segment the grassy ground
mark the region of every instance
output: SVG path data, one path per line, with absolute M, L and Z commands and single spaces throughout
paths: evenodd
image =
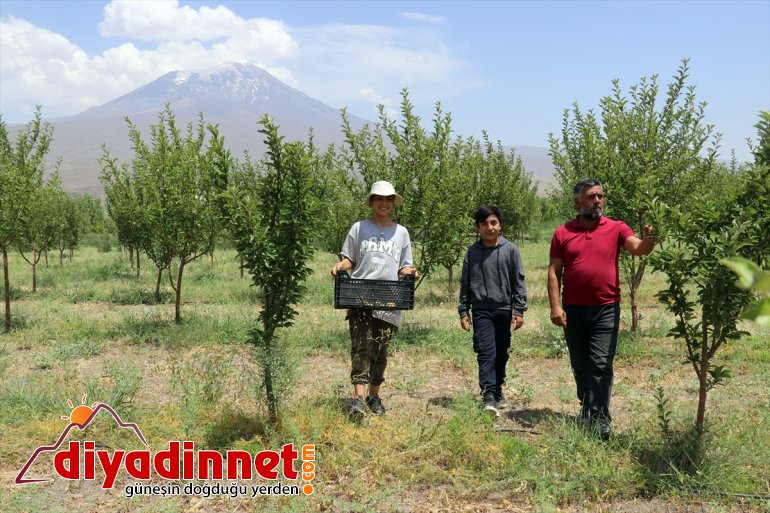
M 514 335 L 506 394 L 512 406 L 496 423 L 484 418 L 477 403 L 476 364 L 468 335 L 458 328 L 455 298 L 446 296 L 446 275 L 439 274 L 418 288 L 415 311 L 405 313 L 404 324 L 394 343 L 382 395 L 389 415 L 352 424 L 344 414 L 350 393 L 347 330 L 343 312 L 332 308 L 333 287 L 327 272 L 335 257 L 319 253 L 295 326 L 280 333 L 291 372 L 284 394 L 280 429 L 266 427 L 259 366 L 245 340 L 257 311 L 258 293 L 239 274 L 234 253 L 217 251 L 213 263 L 207 257 L 190 265 L 184 282 L 182 324 L 173 323 L 173 300 L 168 287 L 159 305 L 152 298 L 155 275 L 148 261 L 137 278 L 124 255 L 84 248 L 61 267 L 55 259 L 39 270 L 38 292 L 30 292 L 30 269 L 20 258 L 12 257 L 13 331 L 0 335 L 0 510 L 4 511 L 215 511 L 534 511 L 725 512 L 770 510 L 770 331 L 747 326 L 752 335 L 723 349 L 717 362 L 730 368 L 734 378 L 710 393 L 707 412 L 708 430 L 705 448 L 699 455 L 690 436 L 697 400 L 697 384 L 692 368 L 683 364 L 683 347 L 664 336 L 673 322 L 653 297 L 663 283 L 661 276 L 646 276 L 641 293 L 642 330 L 632 334 L 625 304 L 613 399 L 615 437 L 607 444 L 576 426 L 577 400 L 561 333 L 550 324 L 545 286 L 547 243 L 537 242 L 521 245 L 531 300 L 524 327 Z M 12 481 L 36 447 L 55 441 L 67 423 L 59 417 L 69 414 L 68 398 L 78 405 L 84 392 L 88 400 L 108 403 L 127 421 L 138 423 L 154 451 L 166 448 L 169 440 L 194 440 L 198 448 L 277 449 L 285 443 L 316 444 L 318 456 L 313 496 L 244 499 L 187 497 L 125 497 L 125 476 L 113 490 L 101 491 L 98 481 L 56 479 L 51 483 L 17 486 Z M 97 440 L 103 449 L 138 448 L 136 441 L 101 417 L 84 432 L 71 432 L 70 439 Z M 30 475 L 51 475 L 51 456 L 32 466 Z

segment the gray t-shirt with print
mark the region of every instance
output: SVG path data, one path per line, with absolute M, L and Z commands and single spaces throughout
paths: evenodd
M 395 223 L 389 227 L 381 227 L 368 220 L 364 220 L 355 223 L 351 228 L 343 245 L 340 255 L 349 259 L 354 263 L 351 278 L 366 279 L 397 280 L 399 270 L 406 266 L 413 266 L 411 244 L 409 234 L 405 227 Z M 373 316 L 396 326 L 400 324 L 401 310 L 373 310 Z

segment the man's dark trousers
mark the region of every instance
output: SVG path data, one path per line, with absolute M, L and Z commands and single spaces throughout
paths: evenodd
M 581 403 L 581 417 L 594 419 L 600 417 L 610 420 L 609 405 L 613 381 L 613 362 L 616 352 L 620 313 L 619 303 L 597 306 L 585 306 L 563 305 L 567 318 L 567 326 L 564 331 L 570 355 L 570 359 L 577 387 L 577 395 Z
M 479 384 L 482 395 L 499 393 L 506 376 L 505 370 L 508 359 L 508 352 L 511 341 L 511 330 L 512 310 L 495 310 L 473 309 L 472 313 L 473 331 L 473 347 L 477 355 L 479 371 Z

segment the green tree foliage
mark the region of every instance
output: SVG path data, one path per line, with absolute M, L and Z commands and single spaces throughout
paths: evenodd
M 749 260 L 769 258 L 770 246 L 760 243 L 767 234 L 760 231 L 769 216 L 766 198 L 770 192 L 770 182 L 765 168 L 765 174 L 747 172 L 741 176 L 738 197 L 745 197 L 755 190 L 763 191 L 765 199 L 753 209 L 746 209 L 735 197 L 726 197 L 724 190 L 713 189 L 698 201 L 684 205 L 661 205 L 656 215 L 668 234 L 666 241 L 650 258 L 653 268 L 666 274 L 668 287 L 656 294 L 675 317 L 676 323 L 669 335 L 685 342 L 688 362 L 692 365 L 699 380 L 699 398 L 695 425 L 698 433 L 703 435 L 707 395 L 710 390 L 730 375 L 723 365 L 715 365 L 712 361 L 722 344 L 739 339 L 744 333 L 739 329 L 738 321 L 751 299 L 752 293 L 739 287 L 734 278 L 720 263 L 725 259 L 739 257 Z M 763 221 L 757 222 L 758 215 L 764 217 Z M 712 165 L 706 160 L 703 165 Z
M 195 129 L 189 123 L 186 136 L 177 126 L 175 118 L 169 106 L 159 114 L 159 122 L 151 126 L 149 143 L 144 141 L 140 132 L 127 118 L 129 134 L 134 150 L 130 176 L 123 168 L 119 171 L 107 152 L 102 160 L 104 167 L 103 177 L 111 187 L 117 187 L 107 199 L 112 213 L 124 207 L 127 214 L 125 221 L 120 223 L 132 235 L 138 235 L 140 247 L 156 265 L 159 271 L 156 289 L 158 294 L 161 272 L 168 270 L 169 281 L 176 295 L 175 308 L 175 320 L 180 323 L 181 295 L 185 265 L 213 250 L 218 230 L 218 224 L 214 199 L 213 168 L 205 145 L 206 131 L 202 114 Z M 114 193 L 120 193 L 127 188 L 134 190 L 127 198 L 115 201 Z
M 81 214 L 81 218 L 84 224 L 82 225 L 83 233 L 91 233 L 104 234 L 108 232 L 107 221 L 106 223 L 105 212 L 99 199 L 89 194 L 83 194 L 75 199 Z
M 304 145 L 299 142 L 286 143 L 271 120 L 266 115 L 260 122 L 267 147 L 264 175 L 249 189 L 230 183 L 233 161 L 216 129 L 211 127 L 213 138 L 213 161 L 217 171 L 216 182 L 220 195 L 220 214 L 228 227 L 255 285 L 261 290 L 263 298 L 258 324 L 250 331 L 250 342 L 255 345 L 262 367 L 270 422 L 275 425 L 280 421 L 278 416 L 283 362 L 283 353 L 278 343 L 278 330 L 292 325 L 297 313 L 295 307 L 305 289 L 304 283 L 311 271 L 308 264 L 314 252 L 312 242 L 314 229 L 312 159 Z
M 476 177 L 476 182 L 473 187 L 475 192 L 474 205 L 487 204 L 493 204 L 499 206 L 505 219 L 505 232 L 510 239 L 522 240 L 526 234 L 532 222 L 538 215 L 537 184 L 532 180 L 532 175 L 525 170 L 521 161 L 513 149 L 506 152 L 499 141 L 494 145 L 490 140 L 488 134 L 484 131 L 483 138 L 482 172 Z
M 758 132 L 759 140 L 756 145 L 750 143 L 751 150 L 755 158 L 755 163 L 758 165 L 770 166 L 770 111 L 760 111 L 759 115 L 760 121 L 755 125 L 754 125 Z
M 15 142 L 11 141 L 5 123 L 0 115 L 0 249 L 3 259 L 3 294 L 5 305 L 4 327 L 7 332 L 11 327 L 10 288 L 8 265 L 8 249 L 21 238 L 23 230 L 28 223 L 34 206 L 33 201 L 37 192 L 41 188 L 44 165 L 44 159 L 48 152 L 54 129 L 47 123 L 43 122 L 40 108 L 38 106 L 32 120 L 18 132 Z
M 600 119 L 590 110 L 584 114 L 576 103 L 571 112 L 565 109 L 561 139 L 550 135 L 550 150 L 556 171 L 558 187 L 555 193 L 566 210 L 564 215 L 573 215 L 572 187 L 582 178 L 593 177 L 600 180 L 608 197 L 607 213 L 624 221 L 640 235 L 647 224 L 653 224 L 649 201 L 658 196 L 673 205 L 700 201 L 698 192 L 709 184 L 714 174 L 714 166 L 700 166 L 701 155 L 706 153 L 709 160 L 715 157 L 719 136 L 711 136 L 714 128 L 704 123 L 705 103 L 696 101 L 695 87 L 687 84 L 689 73 L 688 59 L 684 59 L 661 100 L 657 77 L 641 79 L 640 83 L 632 86 L 626 98 L 617 80 L 613 81 L 612 93 L 600 100 Z M 637 295 L 646 267 L 646 258 L 623 254 L 624 281 L 629 285 L 632 313 L 632 329 L 636 330 L 638 325 Z
M 759 139 L 756 145 L 750 144 L 755 160 L 754 165 L 749 167 L 745 174 L 749 183 L 743 184 L 742 192 L 737 195 L 736 204 L 744 213 L 751 232 L 759 235 L 750 259 L 739 257 L 725 258 L 720 262 L 735 272 L 739 276 L 738 286 L 745 290 L 754 290 L 762 296 L 744 312 L 743 317 L 751 320 L 762 326 L 770 326 L 770 271 L 761 269 L 760 265 L 767 269 L 770 243 L 770 111 L 760 111 L 760 120 L 756 125 Z
M 762 326 L 770 327 L 770 271 L 761 269 L 757 264 L 743 257 L 733 257 L 720 260 L 722 264 L 729 268 L 737 274 L 739 279 L 738 286 L 745 290 L 754 290 L 763 295 L 757 302 L 749 307 L 744 313 L 743 318 L 751 320 Z
M 313 144 L 311 139 L 308 150 L 310 156 L 313 181 L 313 195 L 317 204 L 317 215 L 319 221 L 316 225 L 318 237 L 316 242 L 319 248 L 330 253 L 337 254 L 341 249 L 350 226 L 354 222 L 367 214 L 363 200 L 365 193 L 361 184 L 357 178 L 347 172 L 348 166 L 343 163 L 343 157 L 338 154 L 336 149 L 332 144 L 322 153 Z
M 452 280 L 452 269 L 462 255 L 473 232 L 472 212 L 481 202 L 496 201 L 514 221 L 509 225 L 525 232 L 531 218 L 524 214 L 526 206 L 534 203 L 535 188 L 514 154 L 506 155 L 499 143 L 496 147 L 485 137 L 484 146 L 471 139 L 465 140 L 453 133 L 451 115 L 443 111 L 440 104 L 436 103 L 430 132 L 422 127 L 420 118 L 416 115 L 407 90 L 403 90 L 399 120 L 391 119 L 381 104 L 379 119 L 373 128 L 366 126 L 357 132 L 353 130 L 343 110 L 343 130 L 347 140 L 335 162 L 328 156 L 325 163 L 343 168 L 327 178 L 327 183 L 346 193 L 347 201 L 329 194 L 339 200 L 340 207 L 335 213 L 334 228 L 329 228 L 328 240 L 341 243 L 332 251 L 337 252 L 351 224 L 369 213 L 361 200 L 375 181 L 388 180 L 405 199 L 404 205 L 394 212 L 393 218 L 410 231 L 416 264 L 424 280 L 441 265 L 450 270 L 450 291 Z M 324 216 L 324 223 L 329 226 L 328 217 Z
M 37 292 L 37 266 L 42 255 L 51 247 L 58 242 L 62 232 L 62 224 L 58 207 L 61 195 L 66 195 L 61 188 L 61 182 L 57 172 L 43 186 L 33 191 L 31 197 L 32 208 L 29 213 L 28 222 L 23 226 L 16 244 L 23 259 L 31 266 L 32 274 L 32 291 Z
M 107 213 L 114 223 L 119 243 L 128 249 L 132 268 L 134 264 L 134 252 L 136 252 L 136 269 L 137 277 L 140 273 L 139 258 L 140 250 L 148 229 L 148 220 L 142 207 L 139 196 L 140 192 L 135 185 L 135 179 L 125 164 L 119 166 L 116 159 L 110 157 L 108 149 L 103 146 L 103 156 L 99 159 L 103 170 L 100 179 L 105 189 Z M 156 286 L 156 297 L 159 293 L 160 281 L 162 274 L 162 268 L 158 274 L 158 278 Z

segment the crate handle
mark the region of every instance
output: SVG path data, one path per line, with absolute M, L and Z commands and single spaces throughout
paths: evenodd
M 350 277 L 347 271 L 344 271 L 340 270 L 337 273 L 336 279 L 337 278 L 349 279 Z M 399 280 L 406 281 L 414 281 L 414 274 L 411 274 L 407 275 L 399 276 Z

